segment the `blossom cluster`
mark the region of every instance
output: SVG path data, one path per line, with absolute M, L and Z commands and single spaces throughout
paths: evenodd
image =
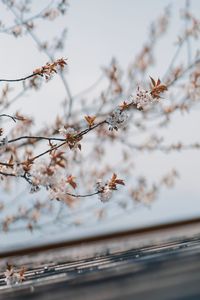
M 65 202 L 63 203 L 68 203 L 69 193 L 69 186 L 67 178 L 67 176 L 64 178 L 59 178 L 59 184 L 56 184 L 52 185 L 49 191 L 49 198 L 52 200 L 57 200 Z
M 80 151 L 81 149 L 81 144 L 79 142 L 81 138 L 79 138 L 77 137 L 78 133 L 74 128 L 70 127 L 67 128 L 67 129 L 64 127 L 62 127 L 58 130 L 59 132 L 66 140 L 70 149 L 77 149 L 77 147 Z
M 124 111 L 118 107 L 107 117 L 106 121 L 109 125 L 109 130 L 118 130 L 118 128 L 122 128 L 126 126 L 129 115 L 128 114 L 126 111 Z
M 136 95 L 132 96 L 132 103 L 135 104 L 138 109 L 145 109 L 150 104 L 155 103 L 153 102 L 158 102 L 161 97 L 160 95 L 166 91 L 167 90 L 167 86 L 166 85 L 161 83 L 160 79 L 156 80 L 155 80 L 151 77 L 150 76 L 151 84 L 151 89 L 149 90 L 142 89 L 141 87 L 138 87 L 136 93 Z
M 167 86 L 166 85 L 161 83 L 160 79 L 157 80 L 157 81 L 150 77 L 151 81 L 151 86 L 150 90 L 145 90 L 138 86 L 137 90 L 135 95 L 131 95 L 128 100 L 129 101 L 124 101 L 122 105 L 121 105 L 111 112 L 111 114 L 107 117 L 106 121 L 109 125 L 109 130 L 118 130 L 118 128 L 122 128 L 126 126 L 129 116 L 127 112 L 127 110 L 131 108 L 131 107 L 135 107 L 140 110 L 144 110 L 151 104 L 155 102 L 158 102 L 161 97 L 160 94 L 161 94 L 167 90 Z
M 53 73 L 57 73 L 57 70 L 58 68 L 63 69 L 66 64 L 66 59 L 62 58 L 61 58 L 51 63 L 45 63 L 47 64 L 43 66 L 34 70 L 33 73 L 34 74 L 42 76 L 45 76 L 46 80 L 47 78 L 48 80 Z
M 109 187 L 107 183 L 103 183 L 101 179 L 99 179 L 99 180 L 96 184 L 96 190 L 99 194 L 99 198 L 103 203 L 107 202 L 111 199 L 113 192 Z
M 125 185 L 124 181 L 123 180 L 118 178 L 116 174 L 114 173 L 111 178 L 111 179 L 104 183 L 103 183 L 101 179 L 97 181 L 95 188 L 99 195 L 99 199 L 104 203 L 109 201 L 112 197 L 113 193 L 113 191 L 117 190 L 117 185 Z
M 63 135 L 66 139 L 68 136 L 72 136 L 76 134 L 77 132 L 73 129 L 75 128 L 68 127 L 67 129 L 64 127 L 62 127 L 58 130 L 61 135 Z
M 48 189 L 48 187 L 52 185 L 53 183 L 57 182 L 56 179 L 56 169 L 51 168 L 46 160 L 42 160 L 39 162 L 37 162 L 33 164 L 30 171 L 32 183 L 34 184 L 32 185 L 36 187 L 38 186 L 42 186 Z M 35 191 L 38 191 L 37 187 Z M 32 192 L 34 191 L 32 188 Z
M 5 272 L 4 271 L 5 280 L 6 284 L 10 286 L 15 285 L 21 283 L 25 280 L 24 274 L 25 272 L 25 268 L 23 268 L 18 272 L 15 271 L 13 266 L 9 265 L 7 265 L 7 268 Z
M 144 109 L 150 104 L 154 102 L 154 99 L 151 94 L 150 91 L 142 89 L 143 88 L 138 87 L 137 90 L 136 95 L 134 96 L 132 96 L 132 103 L 139 109 Z

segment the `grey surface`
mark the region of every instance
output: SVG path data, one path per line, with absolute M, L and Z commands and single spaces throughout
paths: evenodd
M 89 258 L 72 261 L 57 262 L 53 261 L 47 265 L 42 265 L 36 268 L 30 267 L 26 274 L 26 280 L 21 286 L 10 288 L 6 287 L 2 275 L 0 281 L 0 299 L 40 299 L 86 299 L 90 300 L 119 299 L 175 299 L 200 299 L 200 239 L 198 237 L 190 239 L 180 239 L 173 242 L 155 246 L 149 246 L 142 249 L 133 249 L 111 254 L 105 252 L 99 256 L 95 255 Z

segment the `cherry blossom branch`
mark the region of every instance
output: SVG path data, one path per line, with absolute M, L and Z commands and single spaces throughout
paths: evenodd
M 53 151 L 54 150 L 56 150 L 68 143 L 68 140 L 65 140 L 64 142 L 58 145 L 54 146 L 47 150 L 42 152 L 39 154 L 30 159 L 31 162 L 33 162 L 39 158 Z M 23 163 L 24 162 L 20 163 L 23 164 Z
M 43 156 L 53 151 L 54 150 L 56 150 L 63 146 L 69 142 L 67 138 L 64 142 L 58 145 L 54 146 L 47 150 L 37 155 L 30 159 L 32 161 L 34 161 L 42 156 Z M 101 122 L 100 122 L 97 124 L 82 131 L 74 136 L 74 140 L 77 140 L 89 132 L 102 125 L 106 123 L 106 120 L 105 120 Z
M 50 141 L 54 140 L 58 141 L 62 141 L 62 143 L 58 145 L 56 145 L 44 151 L 30 159 L 28 159 L 32 162 L 41 157 L 53 151 L 54 150 L 56 150 L 63 146 L 69 142 L 68 139 L 56 138 L 43 137 L 33 136 L 24 136 L 11 140 L 9 140 L 8 143 L 10 143 L 23 139 L 36 139 L 41 140 L 41 139 Z M 93 126 L 85 129 L 79 133 L 74 136 L 74 140 L 79 139 L 83 136 L 89 132 L 102 125 L 107 122 L 106 121 L 105 119 L 104 121 L 100 122 Z M 1 165 L 9 167 L 13 167 L 15 165 L 12 163 L 8 163 L 0 162 L 0 166 Z M 18 165 L 23 164 L 25 163 L 23 162 L 19 163 L 18 164 Z
M 169 121 L 172 111 L 184 111 L 184 105 L 189 109 L 194 103 L 188 92 L 192 85 L 192 76 L 198 75 L 195 68 L 200 59 L 196 59 L 191 65 L 192 60 L 179 68 L 175 66 L 182 46 L 186 44 L 186 35 L 182 38 L 167 70 L 164 84 L 151 78 L 151 88 L 147 88 L 145 77 L 147 72 L 156 60 L 154 52 L 155 44 L 160 36 L 166 31 L 170 15 L 165 12 L 160 21 L 155 23 L 149 36 L 149 40 L 138 56 L 128 72 L 128 78 L 118 64 L 114 62 L 107 68 L 99 79 L 86 89 L 75 95 L 71 93 L 63 72 L 59 72 L 67 95 L 64 109 L 61 117 L 58 116 L 52 125 L 48 125 L 39 131 L 35 131 L 34 135 L 29 134 L 29 126 L 32 122 L 17 123 L 10 133 L 10 140 L 5 137 L 0 139 L 0 153 L 2 162 L 0 162 L 0 179 L 13 179 L 5 177 L 14 177 L 25 180 L 29 184 L 26 184 L 30 192 L 37 192 L 41 189 L 45 189 L 49 199 L 58 199 L 70 207 L 77 201 L 73 198 L 84 198 L 97 195 L 101 202 L 109 201 L 118 184 L 124 185 L 123 181 L 114 173 L 110 181 L 103 181 L 109 172 L 117 171 L 129 176 L 132 172 L 132 151 L 161 151 L 166 152 L 193 149 L 200 149 L 200 143 L 187 145 L 176 143 L 168 145 L 156 136 L 137 143 L 135 132 L 139 133 L 146 132 L 153 127 L 157 129 L 162 124 L 150 124 L 151 119 L 159 122 L 158 115 Z M 25 33 L 29 34 L 36 44 L 52 61 L 57 47 L 50 47 L 48 42 L 44 43 L 34 30 L 34 24 L 28 24 L 27 14 L 14 2 L 9 8 L 15 17 L 16 24 L 12 33 L 16 37 Z M 45 66 L 37 69 L 30 76 L 14 79 L 0 79 L 2 81 L 14 82 L 23 81 L 24 90 L 40 87 L 39 75 L 48 78 L 57 71 L 55 63 L 49 63 Z M 141 179 L 138 186 L 132 190 L 131 199 L 147 205 L 156 198 L 158 191 L 158 184 L 149 189 L 146 185 L 145 179 Z M 103 88 L 98 99 L 82 103 L 76 110 L 72 109 L 74 99 L 95 89 L 104 76 L 108 81 L 108 87 Z M 113 141 L 121 142 L 116 166 L 112 161 L 107 162 L 104 158 L 107 153 L 107 142 L 107 138 L 110 146 Z M 0 117 L 7 117 L 17 121 L 13 117 L 4 113 L 4 107 L 8 106 L 15 101 L 16 97 L 8 103 L 8 93 L 4 87 L 2 91 Z M 33 230 L 33 220 L 23 212 L 19 211 L 13 222 L 20 220 L 31 220 L 29 229 Z M 85 194 L 78 193 L 74 174 L 81 179 L 81 186 L 85 189 Z M 170 98 L 156 106 L 166 89 L 170 88 Z M 77 148 L 81 150 L 82 137 L 87 150 L 81 155 L 78 151 L 69 151 Z M 91 116 L 85 115 L 86 126 L 82 126 L 83 118 L 79 121 L 79 116 L 93 111 L 95 115 Z M 93 190 L 88 190 L 94 177 L 99 179 Z M 51 8 L 43 17 L 51 19 Z M 177 83 L 181 79 L 180 83 L 185 82 L 185 88 L 181 89 Z M 198 84 L 194 89 L 194 93 L 199 96 Z M 88 133 L 99 127 L 95 135 Z M 1 185 L 6 187 L 9 181 L 5 180 Z M 137 88 L 137 82 L 143 82 L 144 88 L 140 84 Z M 32 80 L 25 83 L 25 80 L 33 76 Z M 48 154 L 45 160 L 38 159 Z M 171 184 L 169 180 L 165 179 L 165 183 Z M 0 210 L 4 202 L 0 201 Z M 183 95 L 188 100 L 182 101 Z M 177 100 L 172 105 L 173 97 Z M 38 147 L 43 143 L 44 148 Z M 8 0 L 3 3 L 9 5 Z M 180 92 L 176 98 L 176 91 Z M 134 126 L 134 133 L 130 131 Z M 73 214 L 69 208 L 69 215 Z M 131 128 L 125 126 L 129 123 Z M 60 39 L 62 45 L 64 39 Z M 88 134 L 89 138 L 83 138 Z M 35 219 L 34 227 L 38 219 Z M 131 149 L 126 148 L 127 144 Z M 5 128 L 1 128 L 2 133 Z M 175 89 L 171 88 L 174 84 Z M 34 76 L 38 76 L 35 80 Z
M 62 81 L 68 97 L 69 98 L 68 113 L 66 117 L 67 117 L 68 120 L 71 116 L 72 106 L 73 102 L 73 98 L 71 92 L 71 91 L 67 82 L 62 72 L 60 72 L 60 77 Z M 37 37 L 32 31 L 28 30 L 28 32 L 34 41 L 35 41 L 39 48 L 41 48 L 41 43 Z M 43 50 L 49 58 L 49 59 L 53 60 L 53 56 L 51 55 L 47 49 L 43 49 Z
M 30 185 L 34 185 L 33 184 L 30 178 L 28 177 L 27 176 L 27 172 L 26 172 L 22 175 L 18 175 L 11 173 L 1 172 L 0 170 L 0 175 L 2 175 L 8 177 L 13 177 L 22 178 L 26 180 Z M 75 198 L 85 198 L 100 194 L 102 192 L 100 191 L 94 191 L 96 192 L 85 194 L 76 194 L 68 192 L 65 192 L 65 194 Z
M 53 73 L 57 73 L 57 69 L 59 66 L 62 70 L 66 64 L 66 59 L 60 58 L 62 59 L 58 59 L 51 63 L 45 63 L 47 64 L 43 66 L 34 70 L 32 74 L 25 77 L 23 77 L 16 79 L 0 79 L 0 82 L 15 82 L 24 81 L 31 78 L 36 76 L 38 75 L 43 77 L 44 75 L 46 79 L 50 79 L 49 78 Z
M 72 107 L 73 101 L 72 95 L 68 84 L 62 72 L 60 72 L 60 76 L 64 86 L 69 99 L 69 103 L 68 110 L 67 118 L 69 119 L 71 116 Z M 28 27 L 27 30 L 29 34 L 35 42 L 39 48 L 40 49 L 42 49 L 42 45 L 40 41 L 36 35 L 35 35 Z M 18 20 L 23 23 L 23 19 L 18 15 L 14 9 L 5 3 L 4 3 L 7 7 Z M 54 57 L 49 53 L 48 49 L 43 48 L 44 53 L 48 56 L 50 60 L 54 60 Z
M 47 140 L 51 143 L 51 140 L 62 141 L 62 143 L 54 146 L 49 149 L 46 150 L 30 159 L 31 163 L 42 156 L 51 152 L 54 150 L 56 150 L 69 142 L 69 140 L 67 139 L 61 139 L 44 137 L 40 137 L 36 136 L 31 138 L 35 138 L 38 140 L 43 139 Z M 149 95 L 145 94 L 146 100 L 149 101 L 149 97 L 156 98 L 160 98 L 159 94 L 167 89 L 166 86 L 161 84 L 160 80 L 156 81 L 152 78 L 151 77 L 152 84 L 151 91 Z M 130 103 L 129 104 L 125 102 L 123 104 L 121 110 L 119 107 L 118 109 L 111 118 L 111 123 L 113 122 L 112 118 L 121 117 L 119 118 L 123 119 L 122 115 L 124 110 L 128 110 L 131 106 L 137 105 L 137 109 L 139 104 L 141 107 L 140 98 L 140 97 L 144 98 L 143 92 L 138 92 L 137 97 L 139 97 L 138 99 L 134 100 Z M 57 61 L 56 62 L 56 63 L 49 64 L 37 70 L 40 70 L 34 73 L 38 73 L 43 75 L 47 73 L 48 74 L 54 71 L 55 66 L 60 65 L 63 67 L 63 64 L 66 64 L 64 60 L 62 59 Z M 74 141 L 79 140 L 83 137 L 82 136 L 86 134 L 97 127 L 105 123 L 109 123 L 108 122 L 106 118 L 105 120 L 93 126 L 93 122 L 91 123 L 89 127 L 83 130 L 79 133 L 73 136 Z M 181 77 L 190 69 L 200 61 L 200 59 L 194 62 L 183 71 L 181 75 L 169 84 L 169 86 L 173 84 L 173 82 Z M 27 138 L 25 139 L 29 139 L 32 137 L 26 136 L 24 137 L 20 137 L 16 139 L 10 140 L 9 143 L 22 139 Z M 116 126 L 112 124 L 112 128 L 115 130 Z M 26 162 L 23 162 L 19 164 L 23 164 Z M 9 165 L 13 167 L 13 164 Z M 0 164 L 4 164 L 5 165 L 4 163 L 0 163 Z M 6 166 L 8 166 L 7 163 Z
M 31 140 L 48 140 L 49 142 L 54 141 L 59 141 L 67 143 L 67 140 L 64 138 L 47 137 L 41 136 L 21 136 L 19 137 L 14 139 L 8 140 L 8 143 L 11 143 L 16 142 L 20 140 L 26 139 Z M 105 119 L 104 121 L 100 122 L 97 124 L 91 127 L 85 129 L 73 137 L 76 139 L 80 138 L 81 137 L 86 134 L 92 130 L 93 130 L 99 126 L 107 122 L 106 121 Z M 62 146 L 61 144 L 60 147 Z

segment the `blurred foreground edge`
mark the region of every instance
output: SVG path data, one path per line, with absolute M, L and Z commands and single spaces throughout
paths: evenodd
M 7 299 L 26 300 L 24 299 L 41 300 L 46 299 L 50 300 L 57 299 L 98 300 L 125 300 L 133 299 L 144 300 L 148 299 L 159 300 L 191 300 L 200 299 L 200 218 L 191 219 L 118 232 L 95 236 L 74 240 L 5 252 L 0 254 L 0 300 Z M 10 287 L 6 286 L 3 272 L 7 262 L 19 266 L 25 266 L 25 283 Z

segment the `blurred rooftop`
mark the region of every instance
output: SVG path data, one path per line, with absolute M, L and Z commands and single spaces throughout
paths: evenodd
M 200 236 L 199 232 L 200 218 L 173 223 L 160 225 L 129 231 L 89 238 L 84 240 L 69 241 L 58 244 L 51 244 L 33 248 L 29 248 L 0 254 L 1 260 L 0 269 L 0 299 L 92 299 L 96 300 L 113 299 L 200 299 Z M 6 286 L 3 273 L 3 267 L 7 263 L 19 266 L 24 266 L 26 270 L 24 283 L 10 287 Z

